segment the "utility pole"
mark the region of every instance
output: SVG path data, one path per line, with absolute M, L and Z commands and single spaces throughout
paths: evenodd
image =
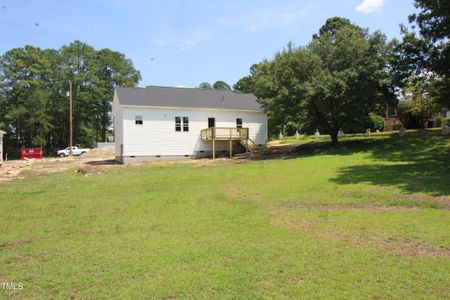
M 72 116 L 72 82 L 73 81 L 69 80 L 69 114 L 70 132 L 70 147 L 69 156 L 72 156 L 73 139 L 73 135 Z

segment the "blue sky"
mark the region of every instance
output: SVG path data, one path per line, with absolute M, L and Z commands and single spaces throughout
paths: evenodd
M 328 17 L 339 16 L 349 18 L 352 22 L 371 31 L 380 30 L 390 38 L 399 37 L 399 23 L 407 23 L 407 16 L 415 10 L 411 0 L 280 0 L 276 1 L 196 0 L 177 1 L 173 0 L 158 1 L 114 0 L 66 1 L 34 0 L 0 0 L 0 53 L 28 44 L 45 48 L 58 48 L 77 39 L 92 45 L 96 49 L 109 48 L 123 53 L 134 62 L 135 67 L 141 71 L 143 78 L 139 86 L 153 85 L 194 87 L 203 81 L 213 82 L 220 79 L 232 84 L 248 73 L 249 67 L 265 58 L 270 58 L 291 40 L 297 45 L 306 45 Z

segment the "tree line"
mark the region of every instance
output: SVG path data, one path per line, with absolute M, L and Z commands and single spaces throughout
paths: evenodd
M 86 147 L 92 147 L 97 141 L 106 141 L 111 129 L 111 101 L 114 89 L 117 85 L 135 87 L 141 78 L 140 72 L 135 69 L 131 60 L 126 58 L 124 54 L 108 49 L 97 50 L 85 43 L 79 41 L 75 41 L 56 50 L 27 46 L 13 49 L 3 54 L 0 58 L 0 128 L 7 132 L 4 138 L 5 153 L 15 156 L 21 147 L 42 147 L 47 154 L 51 153 L 68 145 L 69 136 L 69 102 L 66 94 L 69 89 L 69 80 L 73 85 L 73 134 L 74 143 Z
M 268 113 L 270 127 L 273 133 L 288 127 L 310 131 L 318 129 L 330 134 L 334 147 L 338 142 L 338 131 L 343 130 L 349 132 L 361 131 L 365 128 L 376 128 L 389 107 L 396 107 L 401 99 L 407 111 L 421 120 L 420 125 L 424 126 L 426 120 L 450 108 L 450 87 L 449 74 L 450 70 L 449 21 L 450 1 L 422 0 L 413 2 L 420 12 L 408 17 L 412 27 L 411 31 L 405 26 L 401 25 L 402 42 L 395 39 L 388 41 L 385 35 L 378 31 L 372 33 L 352 23 L 348 19 L 336 17 L 328 19 L 308 45 L 297 47 L 291 42 L 271 59 L 265 59 L 251 66 L 249 75 L 242 78 L 233 86 L 236 91 L 254 93 Z
M 401 26 L 402 40 L 389 40 L 379 31 L 371 32 L 352 23 L 348 19 L 336 17 L 328 19 L 306 46 L 296 46 L 291 42 L 271 59 L 265 59 L 251 66 L 250 73 L 231 86 L 220 80 L 212 84 L 203 81 L 198 87 L 202 89 L 222 89 L 255 94 L 267 112 L 272 132 L 282 130 L 287 127 L 311 131 L 317 128 L 331 135 L 333 145 L 338 145 L 338 131 L 361 131 L 365 128 L 382 129 L 385 111 L 390 107 L 407 106 L 406 110 L 420 119 L 421 127 L 429 119 L 445 109 L 450 109 L 450 31 L 450 1 L 416 0 L 414 4 L 419 12 L 408 17 L 411 27 Z M 67 90 L 69 81 L 73 81 L 74 133 L 74 143 L 86 147 L 91 147 L 98 141 L 105 141 L 111 132 L 111 102 L 114 88 L 119 85 L 133 87 L 137 85 L 142 76 L 124 54 L 108 49 L 97 50 L 78 40 L 57 50 L 27 46 L 10 50 L 0 57 L 0 129 L 7 131 L 4 139 L 5 153 L 16 154 L 21 147 L 41 146 L 47 154 L 67 146 L 69 127 Z

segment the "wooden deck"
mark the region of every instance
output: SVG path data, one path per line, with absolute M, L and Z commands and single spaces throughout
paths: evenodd
M 216 145 L 215 146 L 216 141 L 229 141 L 230 158 L 232 157 L 233 147 L 233 141 L 238 141 L 245 147 L 246 151 L 250 151 L 249 145 L 254 142 L 249 138 L 249 128 L 225 127 L 210 127 L 212 128 L 201 129 L 201 137 L 202 141 L 207 142 L 212 142 L 212 147 L 213 159 L 215 159 Z
M 221 140 L 221 141 L 228 140 L 244 140 L 248 139 L 248 135 L 249 129 L 247 128 L 237 128 L 217 127 L 213 127 L 211 128 L 201 129 L 201 135 L 202 141 L 206 141 Z

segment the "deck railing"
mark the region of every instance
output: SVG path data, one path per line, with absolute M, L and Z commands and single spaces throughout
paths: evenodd
M 201 129 L 201 137 L 202 141 L 225 140 L 246 140 L 250 137 L 248 136 L 249 128 L 223 127 L 210 127 L 212 128 Z

